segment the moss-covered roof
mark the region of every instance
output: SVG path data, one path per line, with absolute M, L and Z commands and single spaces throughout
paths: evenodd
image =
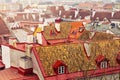
M 100 41 L 92 42 L 90 43 L 91 47 L 90 48 L 91 50 L 90 54 L 90 58 L 87 57 L 83 47 L 83 43 L 76 43 L 78 44 L 74 43 L 75 44 L 71 43 L 60 44 L 54 45 L 44 46 L 40 46 L 36 48 L 38 52 L 39 57 L 41 61 L 45 71 L 49 76 L 54 75 L 53 67 L 52 67 L 54 63 L 58 60 L 62 60 L 67 66 L 68 70 L 70 73 L 83 70 L 87 70 L 96 69 L 97 67 L 95 60 L 99 55 L 103 55 L 104 56 L 109 60 L 110 66 L 117 66 L 118 64 L 116 62 L 116 55 L 119 51 L 120 53 L 120 40 L 106 40 L 104 41 Z
M 105 40 L 109 40 L 113 39 L 114 35 L 112 34 L 105 33 L 101 32 L 95 32 L 95 36 L 94 34 L 93 38 L 91 38 L 92 41 L 96 41 Z M 79 36 L 78 40 L 84 40 L 82 41 L 90 40 L 89 35 L 90 35 L 90 31 L 85 31 Z
M 44 29 L 44 35 L 47 40 L 54 39 L 61 39 L 68 38 L 69 33 L 71 28 L 70 22 L 61 22 L 60 25 L 60 33 L 58 33 L 55 29 L 55 25 L 53 24 L 49 26 L 45 26 Z M 51 36 L 50 32 L 53 31 L 57 34 L 55 36 Z

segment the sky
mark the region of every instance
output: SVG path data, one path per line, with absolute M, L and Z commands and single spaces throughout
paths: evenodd
M 0 0 L 0 2 L 6 2 L 4 1 L 8 2 L 12 2 L 10 1 L 15 2 L 19 0 Z M 56 0 L 40 0 L 43 1 L 58 1 Z M 92 0 L 95 1 L 102 1 L 100 0 Z M 115 0 L 111 0 L 113 2 L 115 2 Z M 62 1 L 67 1 L 65 0 L 59 0 Z M 88 0 L 84 0 L 85 1 L 90 1 Z M 107 0 L 102 0 L 105 1 Z M 81 1 L 79 0 L 77 0 L 79 1 Z M 82 2 L 83 0 L 81 0 Z M 70 0 L 68 0 L 68 1 L 69 1 Z M 109 0 L 109 1 L 110 1 L 110 0 Z
M 43 1 L 59 1 L 57 0 L 40 0 Z M 105 0 L 92 0 L 95 1 L 107 1 Z M 77 0 L 80 1 L 91 1 L 89 0 Z M 108 0 L 114 2 L 116 1 L 114 0 Z M 65 0 L 59 0 L 62 1 L 67 1 Z M 70 0 L 66 0 L 68 1 Z

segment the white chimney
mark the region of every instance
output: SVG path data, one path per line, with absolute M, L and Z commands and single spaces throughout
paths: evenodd
M 27 42 L 29 43 L 33 43 L 33 34 L 27 34 Z
M 83 22 L 84 27 L 87 23 L 85 22 Z
M 94 17 L 96 12 L 97 11 L 93 11 L 92 13 L 92 17 Z
M 36 15 L 32 14 L 33 19 L 35 20 L 35 16 Z
M 11 37 L 10 39 L 9 37 L 9 45 L 11 45 L 15 47 L 16 47 L 16 42 L 17 42 L 16 38 Z
M 55 23 L 55 27 L 58 32 L 60 32 L 60 23 Z
M 29 13 L 27 13 L 26 18 L 29 19 Z
M 55 27 L 58 32 L 60 32 L 60 23 L 62 20 L 63 19 L 59 18 L 55 20 Z
M 46 25 L 42 24 L 39 24 L 38 27 L 41 28 L 42 32 L 44 30 L 44 26 Z
M 56 6 L 56 10 L 60 9 L 58 8 L 60 7 Z
M 23 19 L 25 20 L 25 15 L 23 15 Z
M 60 9 L 59 12 L 59 17 L 61 15 L 62 11 Z
M 76 10 L 75 13 L 75 18 L 76 18 L 79 12 L 79 10 Z
M 25 56 L 21 57 L 21 59 L 19 61 L 19 67 L 24 68 L 22 69 L 27 69 L 32 68 L 32 59 L 30 57 Z
M 114 15 L 114 11 L 112 11 L 112 18 Z
M 43 44 L 42 37 L 43 36 L 41 32 L 38 32 L 37 35 L 37 40 L 39 44 Z
M 26 56 L 31 57 L 30 54 L 30 50 L 32 46 L 33 45 L 27 44 L 25 45 L 26 49 Z

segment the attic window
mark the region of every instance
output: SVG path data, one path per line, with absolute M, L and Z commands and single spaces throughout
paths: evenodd
M 65 74 L 66 72 L 67 66 L 62 62 L 64 61 L 58 60 L 57 60 L 53 66 L 53 69 L 56 74 Z
M 102 69 L 103 68 L 107 68 L 108 66 L 108 61 L 110 60 L 106 60 L 108 59 L 104 57 L 106 56 L 99 55 L 96 59 L 96 63 L 98 67 Z
M 101 68 L 107 68 L 107 61 L 102 61 L 100 65 Z
M 58 67 L 58 74 L 64 74 L 65 72 L 65 66 L 62 66 Z

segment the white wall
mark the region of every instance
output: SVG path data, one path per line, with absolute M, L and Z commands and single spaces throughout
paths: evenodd
M 25 56 L 25 52 L 20 51 L 13 49 L 11 49 L 10 52 L 10 60 L 11 66 L 18 67 L 19 67 L 19 63 L 20 57 L 21 57 Z
M 36 73 L 40 80 L 44 80 L 43 74 L 42 73 L 40 69 L 37 61 L 33 52 L 31 54 L 33 65 L 33 72 Z
M 27 35 L 27 42 L 29 43 L 33 43 L 33 35 Z
M 9 68 L 10 66 L 10 48 L 7 46 L 1 45 L 2 51 L 2 60 L 5 65 L 6 68 Z

